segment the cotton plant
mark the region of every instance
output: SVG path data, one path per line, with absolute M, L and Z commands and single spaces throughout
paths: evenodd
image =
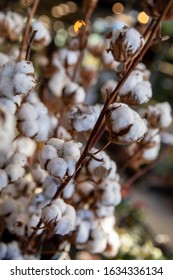
M 150 72 L 141 60 L 148 48 L 155 39 L 158 30 L 160 13 L 164 11 L 169 3 L 159 1 L 141 1 L 145 10 L 152 18 L 153 26 L 150 36 L 143 34 L 138 28 L 125 25 L 120 28 L 116 28 L 102 37 L 97 44 L 91 43 L 89 34 L 92 30 L 89 26 L 90 17 L 80 30 L 77 37 L 67 41 L 65 47 L 52 51 L 51 47 L 54 42 L 53 34 L 38 17 L 33 16 L 39 1 L 35 0 L 26 21 L 18 14 L 12 11 L 0 12 L 0 37 L 4 43 L 8 40 L 11 45 L 10 49 L 0 53 L 0 213 L 4 226 L 0 246 L 0 259 L 43 259 L 42 252 L 52 246 L 55 254 L 66 249 L 64 244 L 69 244 L 68 255 L 71 251 L 85 250 L 91 254 L 99 254 L 107 258 L 115 258 L 121 245 L 118 233 L 115 216 L 117 206 L 121 203 L 122 197 L 121 184 L 125 178 L 119 171 L 119 163 L 115 161 L 107 148 L 109 144 L 116 145 L 126 150 L 131 166 L 136 169 L 157 159 L 161 148 L 162 132 L 172 124 L 171 108 L 168 102 L 148 105 L 153 93 L 150 77 Z M 89 17 L 96 7 L 97 1 L 87 1 L 85 9 L 90 9 Z M 100 96 L 94 103 L 91 94 L 94 88 Z M 104 135 L 108 141 L 103 148 L 100 139 Z M 3 233 L 7 231 L 11 239 L 7 244 Z M 15 53 L 12 41 L 19 44 L 19 50 Z M 99 76 L 108 72 L 108 78 L 99 80 Z M 163 15 L 163 19 L 171 18 L 168 12 Z M 87 60 L 89 55 L 92 59 Z

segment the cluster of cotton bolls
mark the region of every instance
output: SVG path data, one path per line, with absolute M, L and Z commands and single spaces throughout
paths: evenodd
M 117 163 L 102 149 L 98 150 L 96 141 L 103 132 L 108 135 L 108 140 L 116 144 L 128 146 L 127 151 L 131 159 L 131 163 L 135 168 L 156 158 L 160 149 L 160 131 L 169 126 L 172 120 L 170 105 L 166 102 L 150 106 L 143 111 L 137 111 L 136 106 L 147 103 L 152 96 L 152 89 L 149 79 L 151 74 L 142 63 L 137 64 L 122 85 L 112 103 L 109 102 L 112 94 L 121 80 L 125 71 L 138 56 L 146 41 L 137 29 L 125 26 L 114 30 L 105 37 L 100 39 L 98 44 L 84 32 L 84 37 L 78 37 L 67 40 L 67 45 L 54 52 L 53 44 L 57 42 L 51 37 L 51 33 L 41 20 L 32 19 L 30 25 L 30 33 L 28 39 L 28 49 L 16 52 L 12 46 L 0 53 L 0 223 L 2 227 L 0 231 L 0 259 L 42 259 L 45 251 L 63 252 L 65 241 L 72 246 L 72 251 L 86 250 L 92 254 L 101 254 L 107 258 L 113 258 L 118 252 L 120 242 L 116 229 L 115 208 L 121 201 L 122 195 Z M 20 15 L 9 11 L 0 13 L 0 44 L 6 40 L 21 43 L 22 33 L 25 29 L 25 23 Z M 101 124 L 106 124 L 99 135 L 94 135 L 97 139 L 89 139 L 90 149 L 86 152 L 88 138 L 99 117 L 104 112 Z M 98 78 L 103 69 L 103 76 L 108 69 L 108 78 Z M 103 101 L 110 105 L 105 109 Z M 5 242 L 7 233 L 10 241 Z M 95 95 L 101 91 L 101 98 Z M 92 4 L 98 1 L 88 1 Z M 22 58 L 27 56 L 28 60 Z M 81 52 L 84 47 L 85 51 Z

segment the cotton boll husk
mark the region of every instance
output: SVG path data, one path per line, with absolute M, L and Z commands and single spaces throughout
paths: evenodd
M 24 121 L 20 122 L 19 120 L 18 125 L 18 127 L 21 132 L 24 136 L 30 137 L 34 137 L 38 132 L 39 127 L 37 122 L 35 121 Z
M 53 146 L 57 151 L 58 156 L 61 157 L 63 156 L 63 150 L 64 144 L 64 140 L 55 138 L 52 138 L 48 140 L 46 144 L 47 145 Z
M 57 234 L 64 235 L 68 234 L 75 229 L 75 223 L 73 219 L 70 218 L 72 217 L 68 215 L 64 215 L 57 223 L 54 229 L 54 232 Z
M 12 163 L 8 165 L 5 169 L 6 172 L 8 176 L 10 182 L 14 182 L 18 180 L 19 179 L 24 176 L 25 172 L 25 169 L 23 167 L 16 163 L 14 164 Z
M 39 160 L 41 164 L 41 168 L 43 168 L 44 170 L 45 166 L 46 162 L 47 162 L 52 159 L 55 158 L 57 158 L 57 152 L 55 148 L 53 146 L 49 145 L 45 145 L 42 149 L 39 154 Z
M 41 217 L 42 221 L 46 224 L 53 223 L 55 223 L 61 219 L 62 215 L 60 210 L 58 206 L 54 204 L 52 204 L 47 206 L 42 209 Z
M 75 242 L 80 244 L 82 243 L 86 243 L 88 241 L 90 233 L 91 227 L 91 225 L 89 221 L 82 221 L 82 223 L 81 221 L 77 227 L 76 237 Z
M 2 242 L 0 242 L 0 260 L 2 260 L 6 258 L 7 251 L 7 247 L 6 243 Z
M 8 184 L 8 179 L 7 174 L 4 170 L 0 169 L 0 193 L 4 187 L 5 188 Z
M 68 166 L 65 160 L 61 158 L 54 158 L 50 160 L 47 165 L 47 170 L 50 175 L 54 178 L 57 179 L 55 178 L 59 179 L 57 178 L 61 179 L 64 178 L 64 177 L 66 174 L 68 167 Z
M 33 121 L 37 119 L 38 115 L 36 112 L 35 108 L 30 103 L 26 102 L 27 103 L 23 103 L 20 107 L 20 108 L 17 112 L 17 118 L 21 121 L 25 120 L 26 121 Z

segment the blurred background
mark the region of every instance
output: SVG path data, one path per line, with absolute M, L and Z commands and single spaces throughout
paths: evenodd
M 117 229 L 120 234 L 122 242 L 122 247 L 117 258 L 124 259 L 173 259 L 173 225 L 172 221 L 173 213 L 173 149 L 170 149 L 161 161 L 135 181 L 131 186 L 124 185 L 123 192 L 123 200 L 120 206 L 116 208 L 117 224 Z M 152 102 L 156 102 L 168 101 L 173 106 L 173 26 L 172 21 L 165 21 L 162 27 L 162 34 L 170 36 L 170 40 L 152 46 L 143 59 L 143 61 L 151 72 L 151 79 L 153 90 L 153 97 Z M 148 18 L 143 13 L 140 1 L 136 0 L 121 1 L 105 0 L 100 0 L 94 13 L 92 19 L 92 35 L 91 40 L 96 41 L 102 36 L 113 29 L 124 24 L 137 26 L 142 30 L 148 22 Z M 76 37 L 73 27 L 77 20 L 83 20 L 82 11 L 82 1 L 41 0 L 37 13 L 37 16 L 52 30 L 54 38 L 53 47 L 56 49 L 66 46 L 69 37 Z M 27 13 L 27 6 L 32 5 L 34 0 L 12 0 L 14 1 L 0 0 L 0 9 L 4 10 L 10 8 L 26 17 Z M 112 144 L 109 149 L 110 156 L 115 155 L 115 159 L 121 167 L 125 158 L 124 151 Z M 134 175 L 134 170 L 127 167 L 125 177 L 127 180 Z M 166 147 L 163 145 L 160 153 L 164 153 Z M 173 131 L 172 126 L 168 132 Z M 101 80 L 97 81 L 101 84 Z

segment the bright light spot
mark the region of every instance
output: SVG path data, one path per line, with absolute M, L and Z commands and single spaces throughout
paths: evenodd
M 38 194 L 42 192 L 43 191 L 41 187 L 37 187 L 35 190 L 35 194 Z
M 115 3 L 112 7 L 112 9 L 113 13 L 118 14 L 119 14 L 123 13 L 124 9 L 124 8 L 123 4 L 119 3 Z
M 62 7 L 58 6 L 54 6 L 53 8 L 52 6 L 51 12 L 52 16 L 56 18 L 63 16 L 66 14 L 63 9 Z
M 143 24 L 147 24 L 149 20 L 149 16 L 144 12 L 141 12 L 139 13 L 137 18 L 139 22 Z
M 82 26 L 86 26 L 85 22 L 81 20 L 79 20 L 75 22 L 74 27 L 74 31 L 77 33 Z
M 63 29 L 60 29 L 57 33 L 54 39 L 54 41 L 55 45 L 59 47 L 63 47 L 66 43 L 66 40 L 68 36 L 67 33 L 67 31 Z
M 49 17 L 45 15 L 41 15 L 39 18 L 40 21 L 42 21 L 44 25 L 48 27 L 50 25 L 50 21 Z
M 68 5 L 71 13 L 75 13 L 76 12 L 78 8 L 77 4 L 71 1 L 68 1 L 66 4 Z
M 61 21 L 55 21 L 53 25 L 54 32 L 55 31 L 57 31 L 61 29 L 64 29 L 65 27 L 64 23 Z
M 74 27 L 72 24 L 68 29 L 68 35 L 71 37 L 76 37 L 78 34 L 79 33 L 74 31 Z
M 66 14 L 70 13 L 70 7 L 66 4 L 60 4 L 59 7 L 61 7 L 64 11 L 65 15 Z
M 21 0 L 21 4 L 26 7 L 31 5 L 34 1 L 35 0 Z

